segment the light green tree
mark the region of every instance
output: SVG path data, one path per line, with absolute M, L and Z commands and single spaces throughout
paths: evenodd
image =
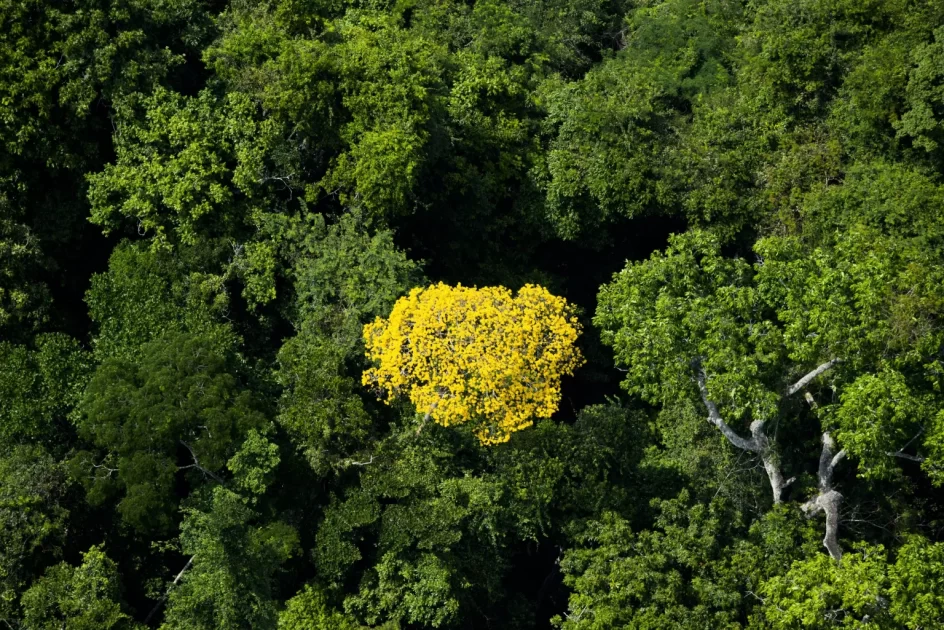
M 882 476 L 892 469 L 895 456 L 919 460 L 935 481 L 940 480 L 935 388 L 941 332 L 929 323 L 939 316 L 941 304 L 940 264 L 934 238 L 909 226 L 879 225 L 859 205 L 843 215 L 852 224 L 845 231 L 814 235 L 812 244 L 798 237 L 770 237 L 755 244 L 757 263 L 722 255 L 718 239 L 699 230 L 673 237 L 665 254 L 657 253 L 648 261 L 631 264 L 602 289 L 595 321 L 627 370 L 626 389 L 668 409 L 682 401 L 699 402 L 707 419 L 732 446 L 760 458 L 769 479 L 773 503 L 779 503 L 792 480 L 783 473 L 785 450 L 773 439 L 776 427 L 784 437 L 809 414 L 819 419 L 821 430 L 817 491 L 804 506 L 810 513 L 825 512 L 827 522 L 826 547 L 837 561 L 842 553 L 836 539 L 841 495 L 833 484 L 835 468 L 846 455 L 856 459 L 861 477 Z M 814 395 L 826 382 L 835 394 L 828 398 Z M 911 455 L 903 449 L 917 445 L 929 455 Z M 798 398 L 807 394 L 808 410 Z
M 23 594 L 22 602 L 24 613 L 23 619 L 24 627 L 42 630 L 120 630 L 140 628 L 123 609 L 120 599 L 120 577 L 117 567 L 100 546 L 95 546 L 83 554 L 81 564 L 74 566 L 64 563 L 52 567 Z

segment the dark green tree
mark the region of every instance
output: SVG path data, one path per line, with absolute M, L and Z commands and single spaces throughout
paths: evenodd
M 273 590 L 274 577 L 281 565 L 297 551 L 298 537 L 293 528 L 281 521 L 266 519 L 257 508 L 258 500 L 273 482 L 280 459 L 278 447 L 253 429 L 227 466 L 232 475 L 230 483 L 213 486 L 193 505 L 186 508 L 180 536 L 181 551 L 190 558 L 169 592 L 167 613 L 162 628 L 228 629 L 233 628 L 275 628 L 277 623 L 277 605 Z
M 40 575 L 43 568 L 59 557 L 65 547 L 69 525 L 69 482 L 64 468 L 39 446 L 20 445 L 0 450 L 0 621 L 11 627 L 16 627 L 20 616 L 18 600 L 32 579 Z
M 137 362 L 116 358 L 106 360 L 96 369 L 77 414 L 79 433 L 99 450 L 81 452 L 72 459 L 73 474 L 87 487 L 90 501 L 97 502 L 116 494 L 120 497 L 118 509 L 125 521 L 142 531 L 166 532 L 172 526 L 179 498 L 175 492 L 177 480 L 182 474 L 191 488 L 219 481 L 225 465 L 250 429 L 265 426 L 265 417 L 250 391 L 240 384 L 234 357 L 222 353 L 208 338 L 179 333 L 162 337 L 145 345 Z
M 349 214 L 329 228 L 316 216 L 309 225 L 301 224 L 298 233 L 285 239 L 295 296 L 291 311 L 297 334 L 285 342 L 279 352 L 278 381 L 284 387 L 278 420 L 316 472 L 323 473 L 332 467 L 344 466 L 345 459 L 365 448 L 370 437 L 377 430 L 362 397 L 359 367 L 363 367 L 363 325 L 376 317 L 388 313 L 396 299 L 422 280 L 417 265 L 395 248 L 389 231 L 370 235 L 358 215 Z
M 67 420 L 67 415 L 78 402 L 91 371 L 90 354 L 73 339 L 62 333 L 36 335 L 33 342 L 35 349 L 0 341 L 0 440 L 7 445 L 33 443 L 43 444 L 52 451 L 61 453 L 71 445 L 74 430 Z

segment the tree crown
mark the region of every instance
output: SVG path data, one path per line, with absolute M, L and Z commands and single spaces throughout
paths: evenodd
M 547 418 L 556 411 L 560 398 L 560 378 L 582 364 L 581 354 L 574 344 L 581 330 L 571 305 L 539 286 L 525 285 L 514 295 L 505 287 L 472 288 L 440 284 L 414 290 L 396 302 L 389 318 L 378 318 L 363 329 L 369 358 L 378 364 L 363 373 L 363 384 L 379 389 L 389 403 L 405 392 L 417 409 L 443 426 L 475 421 L 477 436 L 483 444 L 505 443 L 513 432 L 532 426 L 534 418 Z

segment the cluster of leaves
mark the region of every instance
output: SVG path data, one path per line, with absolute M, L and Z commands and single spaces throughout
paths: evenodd
M 439 284 L 423 289 L 415 289 L 396 302 L 388 319 L 377 319 L 363 328 L 368 357 L 380 364 L 364 372 L 363 383 L 378 389 L 391 401 L 405 392 L 417 410 L 444 426 L 471 421 L 477 425 L 476 434 L 484 445 L 508 441 L 512 433 L 532 426 L 534 419 L 550 417 L 557 409 L 560 398 L 560 378 L 571 373 L 583 361 L 574 345 L 579 334 L 579 325 L 568 302 L 547 292 L 545 288 L 526 284 L 514 296 L 504 287 L 469 288 Z
M 108 629 L 620 628 L 926 628 L 944 625 L 944 393 L 944 3 L 925 0 L 248 0 L 0 0 L 0 628 Z

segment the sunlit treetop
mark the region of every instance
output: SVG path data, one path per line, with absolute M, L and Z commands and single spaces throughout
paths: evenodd
M 557 410 L 560 399 L 560 379 L 584 362 L 574 343 L 581 331 L 572 306 L 540 286 L 526 285 L 514 295 L 505 287 L 471 288 L 441 284 L 412 290 L 408 296 L 398 299 L 388 319 L 378 318 L 363 328 L 368 357 L 377 364 L 363 373 L 363 384 L 377 389 L 388 403 L 406 394 L 419 411 L 443 426 L 474 422 L 476 434 L 484 445 L 506 442 L 514 432 L 531 426 L 535 418 L 547 418 Z

